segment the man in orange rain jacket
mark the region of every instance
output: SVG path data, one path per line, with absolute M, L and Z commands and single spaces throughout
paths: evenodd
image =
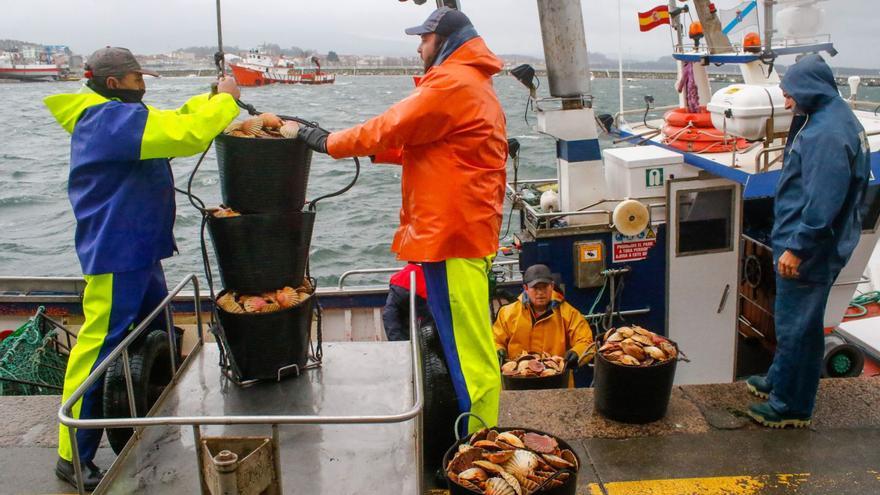
M 525 272 L 523 278 L 523 292 L 516 301 L 501 308 L 493 327 L 494 337 L 499 359 L 516 358 L 523 353 L 545 352 L 555 356 L 564 356 L 568 368 L 574 370 L 592 342 L 592 332 L 582 313 L 565 301 L 563 296 L 554 290 L 555 286 L 549 266 L 538 264 L 529 267 Z
M 500 377 L 490 323 L 487 271 L 498 248 L 505 185 L 507 148 L 504 113 L 493 87 L 492 78 L 503 66 L 478 35 L 467 16 L 455 9 L 441 8 L 433 12 L 422 25 L 406 30 L 407 34 L 422 36 L 418 51 L 427 71 L 412 94 L 378 116 L 348 130 L 330 133 L 314 127 L 302 127 L 298 136 L 316 151 L 329 153 L 332 157 L 371 156 L 375 162 L 403 165 L 400 223 L 391 247 L 401 260 L 422 263 L 429 301 L 461 411 L 475 413 L 491 426 L 497 423 Z M 474 432 L 481 423 L 472 417 L 467 429 Z

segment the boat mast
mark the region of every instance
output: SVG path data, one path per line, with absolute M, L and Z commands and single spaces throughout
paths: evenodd
M 728 37 L 722 31 L 721 22 L 715 11 L 714 6 L 710 7 L 710 0 L 693 0 L 696 12 L 701 23 L 705 39 L 709 49 L 710 54 L 733 52 L 733 47 Z
M 216 17 L 217 25 L 218 47 L 218 51 L 215 57 L 215 64 L 217 65 L 219 73 L 218 76 L 221 77 L 225 75 L 225 55 L 223 52 L 222 29 L 221 16 L 221 0 L 216 0 Z

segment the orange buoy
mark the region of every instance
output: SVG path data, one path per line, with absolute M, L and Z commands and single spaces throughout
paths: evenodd
M 714 128 L 711 118 L 711 113 L 708 112 L 704 106 L 700 106 L 700 112 L 694 113 L 688 112 L 686 108 L 679 108 L 668 111 L 664 115 L 664 119 L 666 124 L 678 127 L 685 127 L 691 124 L 696 127 L 701 128 Z
M 740 138 L 725 137 L 722 133 L 714 129 L 700 128 L 689 126 L 682 127 L 667 125 L 662 128 L 665 136 L 663 143 L 681 151 L 703 153 L 717 153 L 743 150 L 748 147 L 748 142 Z
M 725 141 L 724 133 L 714 128 L 700 128 L 692 126 L 687 126 L 683 127 L 670 125 L 666 124 L 662 129 L 665 136 L 671 140 L 696 141 L 708 142 Z M 728 137 L 728 140 L 732 140 L 732 137 Z
M 695 38 L 703 35 L 703 29 L 700 21 L 695 21 L 689 25 L 689 38 Z

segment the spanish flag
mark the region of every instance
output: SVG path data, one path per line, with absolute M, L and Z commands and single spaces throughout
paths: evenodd
M 662 5 L 646 12 L 638 12 L 640 28 L 642 32 L 648 31 L 662 24 L 670 24 L 670 19 L 668 6 Z

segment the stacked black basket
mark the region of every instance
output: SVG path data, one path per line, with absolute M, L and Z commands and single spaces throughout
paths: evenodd
M 217 298 L 230 291 L 242 294 L 261 294 L 287 286 L 295 288 L 303 286 L 315 216 L 314 211 L 303 211 L 312 153 L 306 145 L 296 139 L 258 139 L 229 136 L 224 134 L 215 139 L 223 203 L 226 207 L 239 212 L 241 216 L 219 218 L 208 215 L 207 226 L 212 239 L 224 289 Z M 238 381 L 273 380 L 299 373 L 308 364 L 311 324 L 316 302 L 313 294 L 304 301 L 293 307 L 266 313 L 231 313 L 218 306 L 218 330 L 231 370 Z

